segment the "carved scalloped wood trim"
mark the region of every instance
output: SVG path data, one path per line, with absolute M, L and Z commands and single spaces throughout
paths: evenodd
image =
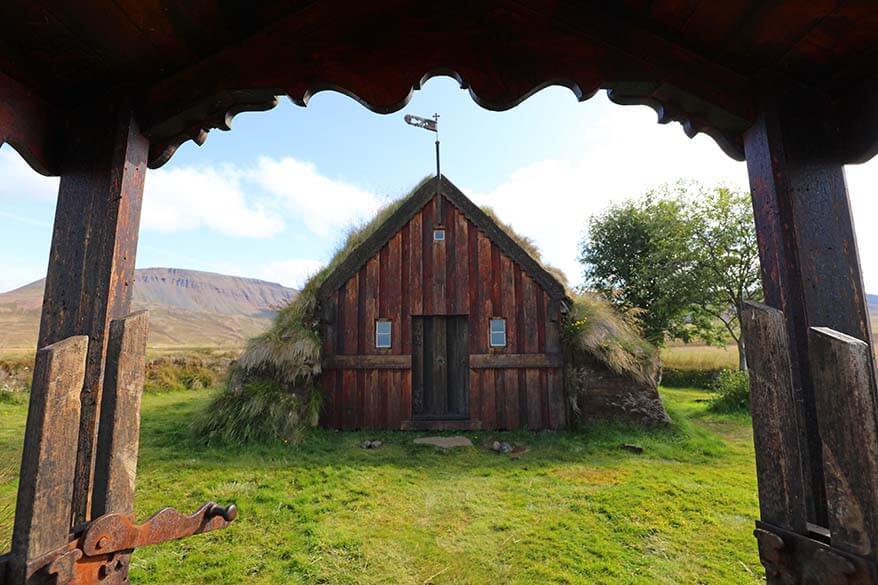
M 58 174 L 59 156 L 62 144 L 64 125 L 61 116 L 49 104 L 16 81 L 0 72 L 0 146 L 7 143 L 18 152 L 33 169 L 46 176 Z
M 728 156 L 739 161 L 745 161 L 743 135 L 752 122 L 721 110 L 679 89 L 667 84 L 644 83 L 640 84 L 619 84 L 608 88 L 608 98 L 619 105 L 645 105 L 650 107 L 656 112 L 660 125 L 675 121 L 681 124 L 686 135 L 691 139 L 700 132 L 710 136 Z
M 231 130 L 232 120 L 239 113 L 250 111 L 265 111 L 273 109 L 278 103 L 277 94 L 279 90 L 270 89 L 266 90 L 245 90 L 220 92 L 210 99 L 199 103 L 156 125 L 148 126 L 144 133 L 151 143 L 149 155 L 149 168 L 155 169 L 165 164 L 182 144 L 190 139 L 200 146 L 204 143 L 210 130 L 215 128 L 224 131 Z
M 666 84 L 646 83 L 642 84 L 615 84 L 607 88 L 609 98 L 615 103 L 622 105 L 646 105 L 652 107 L 659 116 L 659 123 L 680 122 L 686 135 L 692 138 L 700 132 L 710 136 L 726 154 L 736 160 L 744 160 L 743 133 L 750 125 L 749 121 L 719 109 L 693 96 Z M 268 111 L 278 104 L 273 90 L 245 90 L 224 92 L 191 108 L 158 125 L 146 128 L 145 135 L 152 140 L 149 166 L 154 169 L 160 167 L 170 159 L 180 145 L 189 140 L 203 145 L 211 128 L 230 130 L 232 118 L 242 111 Z M 329 83 L 315 83 L 289 96 L 294 103 L 304 107 L 312 96 L 322 91 L 335 91 L 350 97 L 371 111 L 381 114 L 388 114 L 398 111 L 407 105 L 416 89 L 420 89 L 427 80 L 438 75 L 447 75 L 457 80 L 461 88 L 468 91 L 473 100 L 483 108 L 494 111 L 503 111 L 513 108 L 546 87 L 555 86 L 567 87 L 579 101 L 585 101 L 594 95 L 597 88 L 584 89 L 576 82 L 567 80 L 552 80 L 541 83 L 518 95 L 510 94 L 500 101 L 483 99 L 459 74 L 444 69 L 427 73 L 405 90 L 399 100 L 391 104 L 377 105 L 340 86 Z

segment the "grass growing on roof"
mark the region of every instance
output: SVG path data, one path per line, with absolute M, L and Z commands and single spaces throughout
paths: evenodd
M 572 295 L 570 312 L 565 320 L 562 332 L 563 343 L 573 353 L 574 361 L 577 353 L 583 353 L 597 359 L 615 373 L 629 376 L 646 385 L 655 385 L 660 363 L 657 349 L 641 336 L 636 322 L 634 318 L 616 311 L 606 300 L 595 294 L 584 293 Z
M 195 431 L 209 442 L 279 440 L 293 443 L 303 436 L 304 427 L 315 425 L 319 393 L 318 381 L 323 357 L 318 315 L 318 290 L 327 277 L 359 246 L 387 222 L 407 199 L 432 178 L 425 178 L 407 195 L 385 205 L 370 221 L 349 230 L 344 242 L 327 265 L 308 280 L 297 298 L 279 311 L 269 331 L 252 339 L 234 367 L 226 390 L 215 398 L 204 417 L 195 426 Z M 657 365 L 655 350 L 641 338 L 632 324 L 627 322 L 608 305 L 593 297 L 568 294 L 572 299 L 575 324 L 564 337 L 572 354 L 583 351 L 616 372 L 655 384 Z M 483 208 L 484 212 L 567 289 L 566 278 L 561 271 L 543 262 L 540 252 L 532 240 L 515 232 L 511 227 L 500 220 L 491 208 Z M 308 406 L 308 413 L 286 414 L 267 399 L 275 396 L 277 404 Z
M 343 243 L 327 265 L 308 279 L 297 298 L 279 311 L 269 331 L 248 341 L 247 346 L 233 368 L 226 389 L 217 395 L 193 428 L 196 434 L 209 443 L 283 442 L 296 444 L 302 438 L 305 428 L 315 425 L 320 402 L 317 382 L 322 370 L 322 342 L 319 335 L 318 302 L 317 294 L 320 286 L 342 261 L 379 228 L 418 189 L 426 182 L 428 178 L 421 181 L 407 196 L 394 200 L 382 207 L 370 221 L 350 229 Z

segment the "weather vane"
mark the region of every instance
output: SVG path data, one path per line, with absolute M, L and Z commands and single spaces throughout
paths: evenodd
M 405 115 L 404 119 L 407 124 L 437 133 L 436 134 L 435 148 L 436 150 L 436 174 L 437 178 L 441 176 L 440 171 L 440 148 L 438 124 L 439 114 L 435 113 L 432 119 L 420 117 L 412 115 Z

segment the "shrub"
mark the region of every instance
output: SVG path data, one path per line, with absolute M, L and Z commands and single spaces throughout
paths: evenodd
M 681 388 L 713 388 L 717 380 L 725 369 L 688 369 L 668 367 L 663 367 L 661 379 L 661 384 L 666 387 Z
M 305 420 L 312 408 L 319 408 L 319 402 L 314 403 L 315 398 L 306 403 L 302 397 L 284 390 L 275 381 L 268 379 L 258 379 L 239 384 L 231 383 L 211 401 L 210 408 L 201 413 L 193 424 L 193 432 L 208 445 L 224 444 L 241 445 L 251 443 L 299 443 L 303 437 L 309 421 Z M 312 389 L 310 396 L 318 395 L 317 391 Z
M 710 411 L 727 413 L 736 412 L 749 412 L 750 407 L 749 390 L 749 376 L 747 372 L 738 370 L 725 369 L 717 377 L 712 387 L 717 394 L 716 398 L 712 401 L 709 407 Z
M 219 372 L 195 361 L 179 359 L 172 360 L 160 358 L 152 361 L 147 364 L 145 375 L 144 390 L 148 392 L 164 392 L 188 390 L 199 390 L 214 387 L 219 383 L 221 376 Z

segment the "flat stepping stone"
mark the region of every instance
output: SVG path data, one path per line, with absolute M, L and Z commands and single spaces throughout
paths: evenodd
M 458 447 L 472 447 L 473 445 L 469 438 L 461 436 L 449 436 L 447 437 L 439 436 L 433 437 L 422 437 L 414 439 L 414 444 L 425 445 L 429 445 L 445 449 L 448 449 Z

